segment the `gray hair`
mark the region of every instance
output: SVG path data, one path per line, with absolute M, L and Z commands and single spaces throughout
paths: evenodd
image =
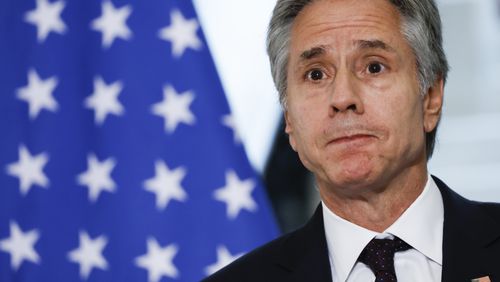
M 387 0 L 396 7 L 402 19 L 401 32 L 411 47 L 415 55 L 421 94 L 425 95 L 430 87 L 439 79 L 446 81 L 448 70 L 448 63 L 442 45 L 442 36 L 440 15 L 434 0 Z M 269 27 L 267 38 L 267 50 L 270 61 L 273 79 L 279 94 L 279 98 L 283 108 L 287 109 L 287 71 L 289 55 L 289 45 L 291 37 L 291 29 L 295 18 L 303 8 L 316 0 L 278 0 L 273 12 Z M 431 158 L 434 148 L 437 126 L 433 131 L 426 133 L 426 147 L 427 159 Z

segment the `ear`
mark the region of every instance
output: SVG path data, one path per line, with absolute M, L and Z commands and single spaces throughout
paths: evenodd
M 444 87 L 444 82 L 442 78 L 435 81 L 433 86 L 429 88 L 424 98 L 423 104 L 424 124 L 424 128 L 425 132 L 431 132 L 436 127 L 440 117 L 443 103 Z
M 289 142 L 293 150 L 296 151 L 296 144 L 294 136 L 294 129 L 293 124 L 291 121 L 291 119 L 287 110 L 285 110 L 284 115 L 286 125 L 285 128 L 285 132 L 288 134 L 289 138 Z

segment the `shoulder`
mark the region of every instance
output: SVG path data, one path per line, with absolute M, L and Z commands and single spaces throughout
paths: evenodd
M 302 227 L 293 232 L 286 234 L 250 252 L 214 274 L 203 281 L 208 282 L 245 281 L 257 281 L 261 282 L 270 281 L 274 282 L 285 281 L 331 281 L 327 244 L 324 232 L 322 212 L 321 205 L 319 205 L 311 219 Z
M 480 208 L 495 221 L 499 224 L 500 224 L 500 203 L 484 202 L 472 202 Z
M 244 281 L 269 281 L 269 275 L 275 271 L 275 266 L 280 260 L 284 249 L 288 241 L 295 236 L 298 231 L 296 231 L 280 237 L 246 254 L 204 280 L 202 282 Z
M 441 180 L 437 177 L 433 176 L 435 182 L 440 190 L 444 203 L 446 209 L 450 210 L 458 211 L 460 215 L 466 217 L 482 216 L 487 216 L 495 221 L 500 224 L 500 203 L 486 202 L 482 202 L 470 200 L 463 197 L 451 189 Z

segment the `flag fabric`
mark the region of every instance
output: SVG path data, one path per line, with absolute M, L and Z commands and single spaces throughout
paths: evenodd
M 0 282 L 21 281 L 197 281 L 244 253 L 276 236 L 278 232 L 264 190 L 246 157 L 192 2 L 185 0 L 159 0 L 143 1 L 121 0 L 22 0 L 0 0 Z

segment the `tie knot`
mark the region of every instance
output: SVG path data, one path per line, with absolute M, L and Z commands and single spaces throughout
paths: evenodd
M 394 237 L 394 239 L 373 239 L 369 242 L 360 255 L 358 260 L 370 267 L 376 276 L 378 281 L 396 281 L 396 277 L 394 267 L 394 255 L 396 252 L 408 250 L 412 247 L 398 237 Z M 394 277 L 389 279 L 378 280 L 383 277 Z

